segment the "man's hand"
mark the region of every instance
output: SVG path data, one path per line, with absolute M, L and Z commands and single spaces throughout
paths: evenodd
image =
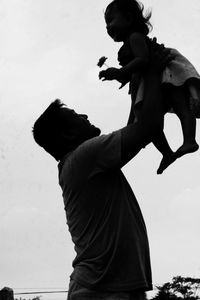
M 111 81 L 112 80 L 116 80 L 122 82 L 120 81 L 121 79 L 121 74 L 120 69 L 114 68 L 109 68 L 105 70 L 99 72 L 99 79 L 102 79 L 102 81 L 106 81 L 107 80 Z

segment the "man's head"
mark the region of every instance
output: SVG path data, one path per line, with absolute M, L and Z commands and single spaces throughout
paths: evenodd
M 100 134 L 100 129 L 91 124 L 88 120 L 87 116 L 82 114 L 77 114 L 75 111 L 68 108 L 59 100 L 57 99 L 49 105 L 47 109 L 43 113 L 36 121 L 33 127 L 33 134 L 35 141 L 57 160 L 60 160 L 64 155 L 73 150 L 83 142 Z

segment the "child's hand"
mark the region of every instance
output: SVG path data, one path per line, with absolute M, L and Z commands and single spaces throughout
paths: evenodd
M 111 80 L 117 80 L 121 82 L 121 75 L 120 77 L 121 73 L 120 70 L 116 68 L 109 68 L 105 70 L 99 72 L 99 79 L 102 79 L 102 81 Z
M 127 80 L 125 79 L 123 80 L 118 80 L 121 84 L 122 85 L 118 88 L 121 89 L 129 82 L 131 81 L 128 79 Z

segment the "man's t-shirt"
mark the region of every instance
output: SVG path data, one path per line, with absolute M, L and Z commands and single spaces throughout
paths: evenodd
M 113 291 L 128 291 L 138 289 L 148 290 L 152 289 L 149 249 L 147 234 L 145 224 L 139 206 L 130 186 L 127 181 L 120 168 L 121 162 L 121 131 L 119 130 L 107 135 L 102 135 L 86 141 L 71 153 L 67 154 L 59 164 L 59 182 L 62 189 L 68 227 L 75 247 L 76 257 L 73 262 L 74 270 L 70 277 L 87 288 Z

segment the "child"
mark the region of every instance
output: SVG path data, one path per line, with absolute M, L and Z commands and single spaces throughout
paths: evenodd
M 116 80 L 122 83 L 120 88 L 130 81 L 130 93 L 134 104 L 135 122 L 139 114 L 144 92 L 146 92 L 142 74 L 148 66 L 150 59 L 149 47 L 152 42 L 148 36 L 151 26 L 149 21 L 151 14 L 144 16 L 143 13 L 144 7 L 135 0 L 113 0 L 107 7 L 105 13 L 105 18 L 108 35 L 116 42 L 124 42 L 118 53 L 118 59 L 119 63 L 122 67 L 120 69 L 114 68 L 109 68 L 99 73 L 99 78 L 105 80 Z M 172 163 L 180 156 L 197 151 L 199 147 L 195 139 L 196 131 L 196 118 L 200 118 L 200 76 L 190 62 L 175 49 L 171 49 L 171 53 L 174 57 L 164 70 L 162 75 L 163 97 L 167 104 L 166 111 L 175 112 L 179 118 L 181 123 L 183 134 L 183 145 L 174 153 L 170 147 L 163 132 L 152 138 L 153 143 L 163 156 L 159 167 L 156 173 L 160 174 Z

